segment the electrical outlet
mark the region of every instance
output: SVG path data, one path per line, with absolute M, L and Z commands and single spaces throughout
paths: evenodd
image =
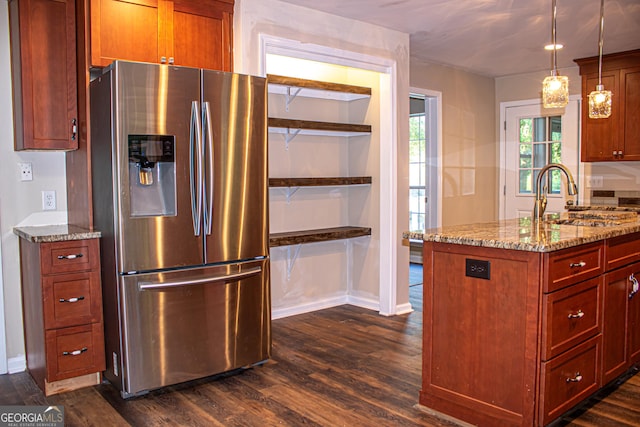
M 20 173 L 20 177 L 21 181 L 32 181 L 33 179 L 32 168 L 32 164 L 29 162 L 20 162 L 22 163 L 18 163 Z
M 45 210 L 56 210 L 56 196 L 55 191 L 51 190 L 46 190 L 48 191 L 42 191 L 42 209 Z
M 588 177 L 587 178 L 587 187 L 592 188 L 602 188 L 603 186 L 603 176 L 590 176 Z

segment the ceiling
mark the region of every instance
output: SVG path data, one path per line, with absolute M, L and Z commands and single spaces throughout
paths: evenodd
M 551 69 L 551 54 L 542 48 L 551 41 L 551 22 L 552 0 L 323 0 L 282 0 L 282 1 L 373 24 L 410 34 L 411 57 L 435 63 L 461 68 L 478 74 L 495 77 Z M 598 55 L 600 0 L 557 0 L 557 42 L 563 44 L 564 48 L 558 51 L 558 68 L 577 66 L 572 59 Z M 605 0 L 604 41 L 604 54 L 640 48 L 640 0 Z

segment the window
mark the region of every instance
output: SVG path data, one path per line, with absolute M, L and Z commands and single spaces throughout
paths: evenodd
M 550 116 L 548 117 L 527 117 L 519 119 L 519 164 L 518 168 L 519 178 L 519 194 L 532 194 L 535 190 L 534 186 L 541 168 L 550 163 L 561 163 L 562 129 L 561 116 Z M 561 194 L 561 179 L 559 170 L 555 169 L 548 172 L 547 180 L 542 184 L 548 188 L 547 194 Z
M 410 187 L 409 210 L 409 221 L 410 230 L 425 230 L 426 208 L 426 151 L 427 137 L 425 103 L 425 97 L 412 96 L 410 97 L 409 142 L 410 155 L 409 158 L 409 183 Z

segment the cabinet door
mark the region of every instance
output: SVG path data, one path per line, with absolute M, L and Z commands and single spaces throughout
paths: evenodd
M 196 2 L 187 0 L 177 0 L 167 3 L 167 15 L 166 35 L 167 57 L 173 57 L 175 65 L 226 71 L 232 71 L 232 35 L 233 1 L 225 0 L 205 0 Z
M 628 290 L 627 294 L 629 299 L 628 304 L 628 321 L 627 325 L 628 331 L 627 335 L 629 364 L 634 364 L 640 362 L 640 291 L 635 291 L 638 293 L 634 293 L 634 284 L 637 288 L 637 281 L 640 280 L 640 263 L 636 263 L 629 267 L 627 279 Z
M 91 65 L 100 67 L 109 65 L 115 59 L 155 63 L 159 62 L 160 38 L 159 24 L 161 11 L 159 5 L 160 0 L 91 0 Z
M 15 150 L 35 149 L 57 149 L 68 150 L 77 148 L 77 98 L 75 1 L 33 0 L 11 0 L 10 5 L 10 16 L 14 94 Z
M 76 326 L 89 323 L 98 323 L 102 321 L 102 305 L 100 279 L 100 272 L 97 270 L 70 274 L 47 275 L 42 278 L 44 325 L 46 330 Z
M 178 65 L 227 71 L 232 71 L 232 36 L 233 0 L 177 0 L 173 1 L 159 0 L 91 0 L 91 65 L 100 67 L 108 65 L 115 59 L 155 63 L 171 63 Z
M 633 271 L 629 266 L 605 274 L 603 333 L 603 385 L 609 382 L 625 372 L 628 366 L 627 331 L 627 310 L 629 299 L 629 276 Z
M 640 67 L 635 67 L 630 69 L 623 69 L 621 72 L 621 80 L 620 103 L 623 107 L 623 113 L 622 138 L 624 141 L 623 156 L 623 160 L 640 160 Z
M 598 82 L 598 75 L 591 74 L 583 77 L 582 126 L 583 133 L 582 138 L 581 161 L 600 161 L 613 160 L 618 158 L 617 154 L 620 136 L 618 131 L 619 129 L 618 121 L 620 116 L 620 94 L 618 82 L 619 75 L 619 71 L 603 72 L 602 83 L 606 90 L 610 90 L 613 94 L 612 101 L 612 113 L 609 118 L 601 119 L 590 119 L 588 113 L 588 94 L 595 89 Z
M 50 330 L 45 332 L 46 357 L 46 382 L 51 382 L 88 374 L 103 371 L 105 367 L 104 338 L 102 323 L 94 323 L 86 325 Z

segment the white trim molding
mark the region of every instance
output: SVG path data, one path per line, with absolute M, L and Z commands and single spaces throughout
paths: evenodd
M 27 367 L 26 364 L 26 355 L 18 355 L 18 356 L 8 359 L 7 364 L 8 368 L 7 373 L 11 374 L 25 371 Z
M 397 246 L 400 238 L 397 227 L 397 134 L 398 124 L 397 109 L 398 105 L 397 86 L 397 65 L 395 60 L 308 43 L 273 36 L 260 33 L 260 74 L 266 75 L 266 54 L 277 54 L 301 59 L 317 61 L 372 71 L 380 73 L 380 117 L 379 121 L 380 131 L 380 234 L 379 267 L 379 313 L 385 315 L 397 314 L 398 309 L 396 301 L 397 291 Z M 275 312 L 274 316 L 281 313 Z
M 428 146 L 426 154 L 426 160 L 429 167 L 429 187 L 427 191 L 428 200 L 437 200 L 435 216 L 432 214 L 430 223 L 424 225 L 427 228 L 440 227 L 442 224 L 442 212 L 443 176 L 442 155 L 443 151 L 442 144 L 443 137 L 442 132 L 442 92 L 426 89 L 414 87 L 410 87 L 410 94 L 420 95 L 430 99 L 426 103 L 432 116 L 435 108 L 436 119 L 435 128 L 435 134 L 436 144 L 432 144 Z M 435 186 L 431 184 L 435 182 Z

